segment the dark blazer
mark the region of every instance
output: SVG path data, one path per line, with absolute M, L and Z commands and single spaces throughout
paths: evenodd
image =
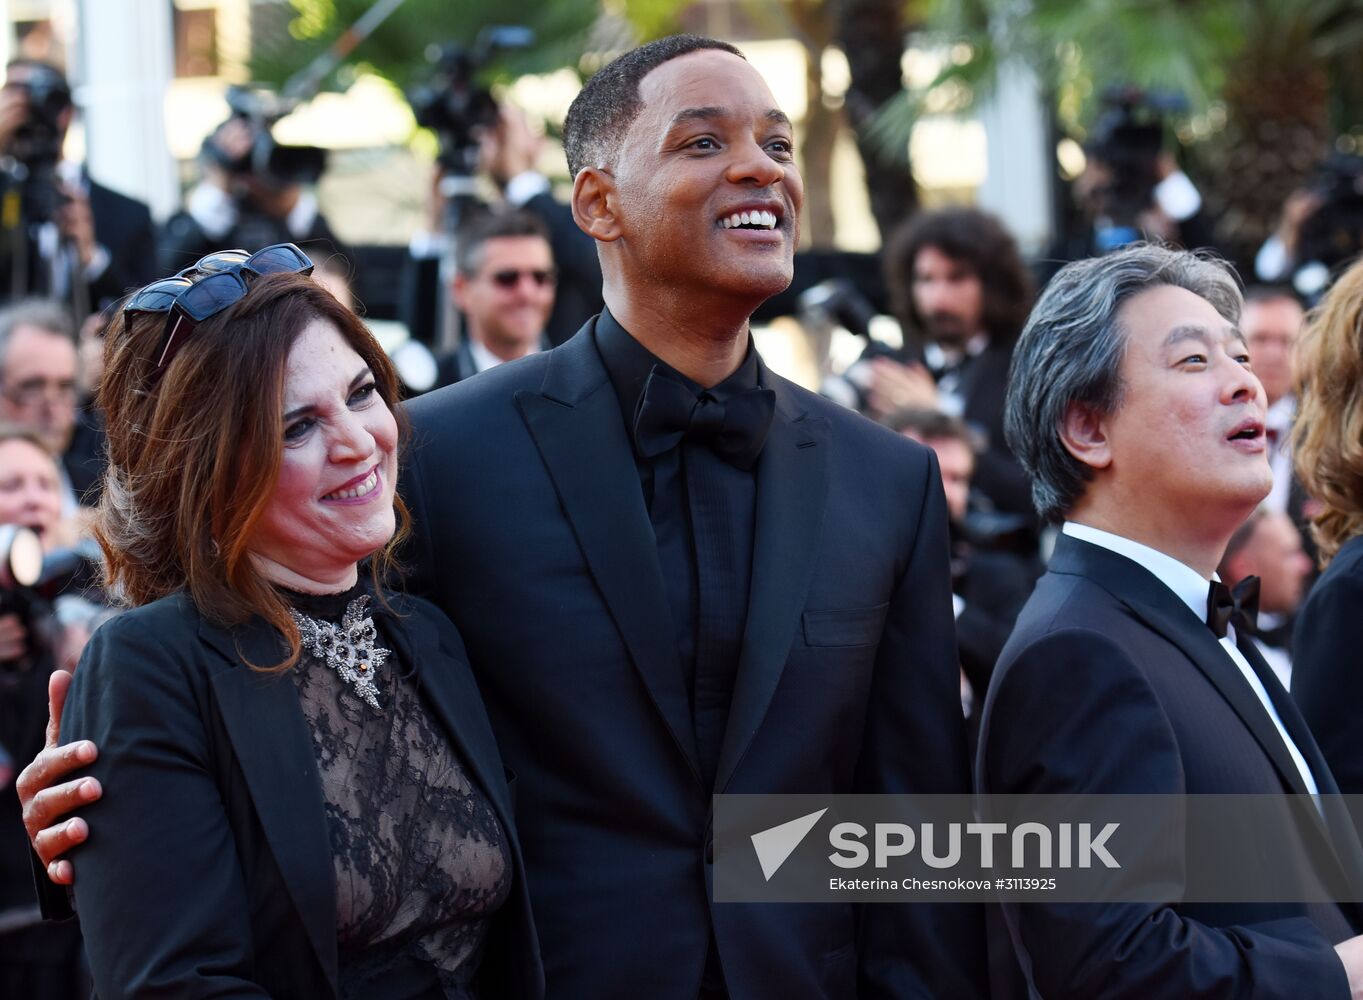
M 998 510 L 1027 516 L 1030 522 L 1035 516 L 1035 509 L 1032 503 L 1029 478 L 1007 445 L 1004 434 L 1004 409 L 1012 351 L 1011 345 L 990 343 L 983 352 L 963 362 L 960 377 L 959 392 L 964 402 L 963 419 L 987 437 L 986 447 L 978 456 L 972 486 L 986 495 Z
M 130 611 L 99 628 L 82 658 L 63 718 L 63 737 L 96 741 L 101 757 L 88 771 L 102 781 L 105 797 L 84 811 L 96 835 L 72 854 L 80 873 L 75 894 L 98 994 L 104 1000 L 127 996 L 320 998 L 337 996 L 337 921 L 332 857 L 314 751 L 292 677 L 254 672 L 245 663 L 272 664 L 282 655 L 277 633 L 260 621 L 232 630 L 205 622 L 188 599 L 177 595 Z M 511 897 L 496 918 L 481 971 L 485 997 L 540 998 L 542 977 L 506 777 L 457 632 L 423 601 L 396 599 L 399 620 L 378 612 L 375 620 L 403 663 L 415 663 L 427 704 L 474 781 L 489 798 L 511 844 L 514 882 Z
M 156 232 L 148 205 L 108 188 L 86 177 L 87 190 L 96 241 L 104 246 L 109 254 L 109 263 L 99 277 L 89 283 L 89 304 L 92 310 L 106 306 L 127 292 L 162 276 L 158 268 Z M 47 294 L 50 288 L 50 266 L 39 263 L 36 246 L 29 243 L 28 293 Z M 10 242 L 14 235 L 12 230 L 0 230 L 0 239 L 5 244 L 0 249 L 0 294 L 10 295 L 13 278 Z
M 1343 793 L 1352 796 L 1363 794 L 1363 680 L 1360 652 L 1363 647 L 1363 535 L 1346 541 L 1312 589 L 1299 612 L 1293 634 L 1292 693 Z M 1363 831 L 1363 802 L 1353 803 L 1355 824 Z
M 91 307 L 98 308 L 111 303 L 126 293 L 163 276 L 158 266 L 156 230 L 148 206 L 142 202 L 107 188 L 91 180 L 89 184 L 89 197 L 96 238 L 109 252 L 110 264 L 99 278 L 91 283 Z
M 437 377 L 434 389 L 454 384 L 480 373 L 471 348 L 471 341 L 465 336 L 453 351 L 446 354 L 437 361 Z M 549 350 L 552 345 L 545 336 L 540 338 L 539 350 Z
M 1207 625 L 1146 568 L 1109 550 L 1064 535 L 1000 658 L 985 706 L 977 765 L 978 788 L 987 793 L 1305 794 L 1305 786 L 1267 712 Z M 1363 927 L 1358 907 L 1321 903 L 1183 903 L 1175 895 L 1165 904 L 1030 904 L 1003 907 L 1011 935 L 1034 990 L 1046 998 L 1321 998 L 1350 996 L 1344 971 L 1331 946 Z M 1335 869 L 1315 873 L 1324 878 L 1340 874 L 1356 886 L 1363 875 L 1363 854 L 1337 801 L 1326 803 L 1331 835 L 1310 804 L 1297 800 L 1285 837 L 1299 837 L 1304 853 Z M 1324 795 L 1337 792 L 1328 767 L 1286 692 L 1246 637 L 1239 647 L 1259 676 Z M 1149 857 L 1152 878 L 1184 885 L 1186 855 Z
M 461 628 L 505 758 L 519 776 L 518 816 L 551 997 L 696 1000 L 712 929 L 732 1000 L 898 996 L 967 998 L 984 995 L 983 922 L 977 906 L 711 905 L 711 793 L 962 792 L 969 782 L 951 614 L 944 501 L 932 453 L 761 368 L 761 381 L 776 391 L 776 416 L 756 470 L 755 537 L 749 614 L 716 785 L 701 783 L 687 689 L 657 551 L 619 401 L 595 346 L 592 323 L 561 348 L 504 365 L 410 403 L 416 441 L 404 480 L 416 532 L 414 580 Z

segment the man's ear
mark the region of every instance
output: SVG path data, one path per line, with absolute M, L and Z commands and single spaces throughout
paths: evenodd
M 1074 402 L 1069 405 L 1061 424 L 1060 433 L 1062 443 L 1075 459 L 1095 469 L 1104 469 L 1112 463 L 1112 456 L 1104 419 L 1090 405 Z
M 617 216 L 618 202 L 614 178 L 605 170 L 590 167 L 580 170 L 574 182 L 571 205 L 575 223 L 585 232 L 600 242 L 611 242 L 619 238 L 621 234 Z
M 463 312 L 467 312 L 466 299 L 469 281 L 464 274 L 457 272 L 449 283 L 450 292 L 452 300 L 458 309 Z

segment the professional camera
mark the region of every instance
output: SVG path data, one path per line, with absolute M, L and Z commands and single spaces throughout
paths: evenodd
M 10 171 L 20 185 L 21 201 L 27 221 L 37 223 L 50 221 L 63 201 L 56 176 L 56 164 L 60 160 L 65 129 L 61 117 L 72 105 L 72 95 L 67 81 L 56 68 L 40 64 L 26 65 L 24 79 L 11 81 L 7 86 L 25 93 L 29 113 L 13 134 L 9 151 L 15 162 Z
M 477 76 L 494 54 L 502 50 L 528 48 L 534 41 L 534 32 L 529 28 L 517 26 L 495 26 L 482 29 L 471 51 L 453 43 L 433 48 L 428 54 L 435 66 L 426 81 L 408 91 L 407 97 L 418 125 L 436 131 L 440 145 L 439 162 L 454 176 L 471 177 L 477 172 L 480 132 L 498 123 L 498 107 L 490 92 L 478 83 Z
M 1325 159 L 1308 186 L 1321 198 L 1321 205 L 1301 225 L 1297 258 L 1304 264 L 1319 264 L 1330 270 L 1363 252 L 1363 156 L 1335 152 Z
M 273 138 L 272 129 L 279 120 L 294 110 L 299 102 L 284 99 L 265 89 L 235 85 L 228 88 L 226 99 L 233 117 L 247 122 L 252 130 L 253 142 L 249 153 L 237 159 L 228 159 L 212 141 L 205 144 L 206 152 L 224 169 L 233 174 L 248 174 L 281 184 L 312 184 L 318 180 L 326 167 L 326 151 L 318 147 L 283 145 Z
M 1125 86 L 1109 88 L 1102 96 L 1102 110 L 1092 130 L 1086 151 L 1091 160 L 1106 168 L 1108 178 L 1091 191 L 1097 251 L 1106 252 L 1141 238 L 1140 216 L 1152 207 L 1154 189 L 1159 182 L 1159 160 L 1165 137 L 1165 116 L 1187 110 L 1187 101 L 1181 94 L 1150 91 Z
M 37 535 L 30 529 L 16 525 L 0 525 L 0 616 L 17 614 L 29 636 L 27 652 L 18 659 L 0 662 L 0 673 L 27 670 L 51 656 L 57 648 L 62 627 L 55 609 L 58 595 L 81 589 L 84 582 L 93 580 L 99 559 L 99 548 L 91 542 L 43 555 Z

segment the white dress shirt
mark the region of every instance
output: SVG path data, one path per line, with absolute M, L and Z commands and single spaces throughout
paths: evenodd
M 1150 572 L 1180 599 L 1201 622 L 1206 620 L 1210 580 L 1185 564 L 1158 550 L 1118 535 L 1075 522 L 1066 521 L 1062 530 L 1067 535 L 1109 550 L 1132 560 Z M 1306 761 L 1287 731 L 1263 683 L 1235 644 L 1234 628 L 1230 627 L 1227 635 L 1218 641 L 1257 697 L 1277 730 L 1306 787 L 1319 806 L 1319 789 Z
M 1295 415 L 1296 398 L 1289 394 L 1281 398 L 1268 408 L 1265 419 L 1265 429 L 1270 432 L 1273 439 L 1269 445 L 1269 462 L 1273 477 L 1273 484 L 1270 492 L 1263 502 L 1264 507 L 1277 513 L 1286 513 L 1289 504 L 1293 474 L 1293 465 L 1289 447 L 1289 437 Z
M 496 355 L 480 341 L 470 338 L 469 347 L 477 373 L 481 373 L 503 364 L 504 360 Z M 537 342 L 527 350 L 527 355 L 540 352 L 540 346 Z

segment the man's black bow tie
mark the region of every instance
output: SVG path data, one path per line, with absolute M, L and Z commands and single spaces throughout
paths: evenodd
M 775 395 L 771 389 L 754 388 L 742 391 L 721 402 L 707 392 L 697 395 L 687 386 L 656 365 L 647 381 L 636 412 L 633 438 L 640 455 L 651 458 L 664 453 L 687 441 L 707 446 L 726 462 L 741 469 L 752 470 L 765 442 L 774 415 Z
M 1207 624 L 1218 638 L 1225 638 L 1228 624 L 1236 625 L 1237 630 L 1252 634 L 1257 630 L 1257 618 L 1259 599 L 1260 581 L 1257 576 L 1247 576 L 1232 588 L 1219 581 L 1212 581 L 1209 587 Z

